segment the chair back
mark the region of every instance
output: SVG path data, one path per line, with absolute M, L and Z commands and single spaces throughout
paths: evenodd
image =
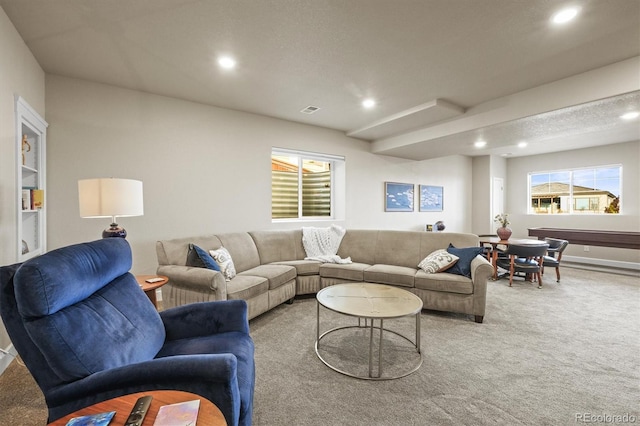
M 562 254 L 562 253 L 569 244 L 568 240 L 559 239 L 547 237 L 545 240 L 546 243 L 549 244 L 548 254 L 552 257 L 556 257 L 556 253 L 558 261 Z
M 507 249 L 506 254 L 515 256 L 519 258 L 534 258 L 541 257 L 545 255 L 549 246 L 548 244 L 536 244 L 526 245 L 510 244 Z
M 0 274 L 0 313 L 10 338 L 44 393 L 55 386 L 77 380 L 97 372 L 154 358 L 164 343 L 165 331 L 159 315 L 129 271 L 131 264 L 131 249 L 126 240 L 119 238 L 108 238 L 92 242 L 74 245 L 52 251 L 23 263 L 1 268 Z

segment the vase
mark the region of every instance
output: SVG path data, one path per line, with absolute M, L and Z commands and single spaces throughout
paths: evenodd
M 496 232 L 498 236 L 501 240 L 508 240 L 512 234 L 512 230 L 509 228 L 505 227 L 501 227 L 497 229 Z

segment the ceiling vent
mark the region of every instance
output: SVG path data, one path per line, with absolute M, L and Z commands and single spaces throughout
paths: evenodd
M 321 108 L 314 106 L 308 106 L 300 111 L 303 113 L 308 114 L 312 114 L 319 110 Z

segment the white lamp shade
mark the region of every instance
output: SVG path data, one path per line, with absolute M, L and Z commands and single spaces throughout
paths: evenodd
M 144 214 L 143 203 L 143 185 L 141 181 L 128 179 L 108 178 L 100 178 L 96 179 L 78 180 L 79 203 L 80 216 L 84 218 L 116 217 L 139 216 Z

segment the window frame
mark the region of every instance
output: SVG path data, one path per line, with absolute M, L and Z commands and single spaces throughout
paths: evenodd
M 623 190 L 623 168 L 622 164 L 609 164 L 586 167 L 582 167 L 563 169 L 557 169 L 546 171 L 538 171 L 528 172 L 527 177 L 528 187 L 527 210 L 527 214 L 539 216 L 559 215 L 563 216 L 570 215 L 584 216 L 585 215 L 621 215 L 623 212 L 622 208 Z M 604 169 L 618 169 L 618 195 L 606 189 L 600 191 L 606 191 L 618 199 L 619 212 L 615 213 L 608 213 L 604 211 L 607 206 L 586 212 L 578 212 L 575 207 L 577 198 L 574 194 L 574 186 L 581 186 L 575 184 L 574 173 L 583 173 L 587 171 L 595 173 L 599 170 Z M 568 173 L 568 198 L 566 204 L 570 210 L 566 212 L 545 213 L 537 212 L 534 203 L 534 195 L 532 192 L 532 177 L 536 175 L 544 175 L 563 174 Z M 561 195 L 549 193 L 550 197 L 541 197 L 537 199 L 539 201 L 543 199 L 548 200 L 560 199 Z M 590 206 L 593 198 L 597 198 L 597 196 L 584 194 L 584 199 L 589 200 Z
M 343 156 L 292 149 L 272 147 L 271 152 L 271 161 L 274 156 L 280 156 L 297 157 L 298 161 L 298 216 L 285 218 L 273 218 L 273 182 L 272 185 L 272 198 L 271 204 L 272 208 L 271 219 L 273 223 L 309 221 L 317 221 L 336 220 L 336 203 L 337 199 L 336 192 L 336 172 L 340 162 L 343 167 L 346 159 Z M 303 216 L 303 162 L 306 160 L 320 161 L 330 163 L 330 214 L 327 216 Z

